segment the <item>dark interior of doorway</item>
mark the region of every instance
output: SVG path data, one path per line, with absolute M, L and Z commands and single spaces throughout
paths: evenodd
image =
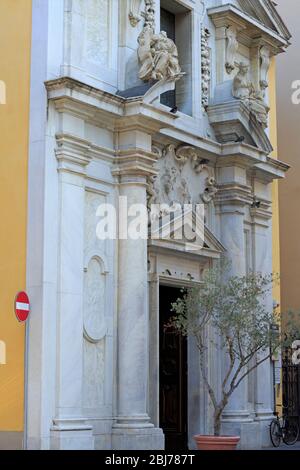
M 187 339 L 170 328 L 164 328 L 174 313 L 171 306 L 182 294 L 181 289 L 164 286 L 160 286 L 159 296 L 160 338 L 160 368 L 159 372 L 160 382 L 160 426 L 163 430 L 165 435 L 165 450 L 187 450 L 188 446 L 187 399 Z

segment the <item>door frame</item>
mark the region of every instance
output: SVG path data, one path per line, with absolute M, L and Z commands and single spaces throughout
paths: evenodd
M 183 450 L 187 449 L 188 441 L 188 371 L 188 338 L 177 334 L 174 329 L 171 334 L 173 338 L 178 346 L 177 354 L 179 354 L 180 362 L 177 363 L 178 367 L 175 375 L 179 377 L 173 377 L 174 380 L 178 381 L 178 385 L 180 389 L 177 413 L 179 419 L 178 423 L 181 429 L 182 438 L 184 438 L 184 446 L 180 446 L 178 441 L 175 447 L 169 447 L 169 450 L 174 449 Z M 164 284 L 159 284 L 159 291 L 162 296 L 159 303 L 160 307 L 163 303 L 168 313 L 168 317 L 172 317 L 171 308 L 171 302 L 176 301 L 176 298 L 182 297 L 181 290 L 180 288 L 173 286 L 167 286 Z M 159 313 L 160 343 L 160 347 L 162 344 L 162 336 L 165 336 L 163 331 L 164 327 L 161 317 Z M 159 383 L 159 404 L 161 404 L 162 394 L 162 390 L 161 383 Z M 173 300 L 169 299 L 170 303 L 164 301 L 164 297 L 169 293 Z M 159 376 L 161 380 L 162 365 L 163 360 L 162 356 L 160 362 Z M 175 439 L 175 434 L 170 430 L 169 434 L 170 440 Z M 184 350 L 180 352 L 182 346 Z M 161 409 L 159 409 L 161 419 Z M 176 429 L 176 434 L 178 433 L 178 429 Z M 168 436 L 165 433 L 165 438 Z
M 149 273 L 149 377 L 148 409 L 151 422 L 157 427 L 159 427 L 160 413 L 160 408 L 159 355 L 159 334 L 160 330 L 159 325 L 159 289 L 160 285 L 165 286 L 179 288 L 201 285 L 201 280 L 197 279 L 191 280 L 163 274 Z M 195 449 L 193 436 L 197 434 L 206 432 L 208 423 L 208 399 L 207 394 L 204 389 L 201 377 L 200 365 L 197 347 L 194 340 L 188 337 L 187 339 L 188 347 L 187 355 L 188 367 L 187 393 L 188 449 Z M 197 258 L 197 266 L 202 265 Z

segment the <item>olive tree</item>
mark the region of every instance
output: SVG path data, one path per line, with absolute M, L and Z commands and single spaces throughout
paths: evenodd
M 175 314 L 166 328 L 171 327 L 186 336 L 193 336 L 199 349 L 200 367 L 204 383 L 214 408 L 214 435 L 220 436 L 222 414 L 232 394 L 249 374 L 270 358 L 272 354 L 280 345 L 280 337 L 278 333 L 272 326 L 274 322 L 273 309 L 266 300 L 277 277 L 272 274 L 251 273 L 240 276 L 229 275 L 230 265 L 221 263 L 217 266 L 204 272 L 202 285 L 182 291 L 184 295 L 171 305 Z M 218 345 L 227 354 L 226 368 L 223 372 L 221 390 L 216 390 L 207 370 L 207 353 L 208 343 L 206 339 L 206 331 L 209 324 L 214 330 Z

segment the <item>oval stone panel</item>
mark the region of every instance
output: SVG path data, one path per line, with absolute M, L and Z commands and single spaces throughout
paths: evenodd
M 107 329 L 105 317 L 105 276 L 103 273 L 101 264 L 98 259 L 92 258 L 89 263 L 85 273 L 84 292 L 84 334 L 87 340 L 91 342 L 98 342 L 106 335 Z

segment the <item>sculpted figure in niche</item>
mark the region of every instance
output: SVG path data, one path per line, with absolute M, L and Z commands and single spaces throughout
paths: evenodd
M 168 38 L 166 33 L 163 31 L 156 35 L 154 34 L 151 26 L 147 25 L 144 28 L 138 38 L 139 47 L 138 48 L 138 56 L 141 66 L 139 73 L 139 78 L 144 81 L 155 80 L 159 80 L 171 78 L 175 79 L 181 75 L 181 69 L 179 65 L 178 52 L 176 45 L 172 40 Z
M 238 70 L 238 72 L 234 78 L 233 83 L 233 96 L 238 99 L 244 100 L 249 98 L 250 93 L 252 86 L 251 82 L 249 81 L 248 76 L 249 66 L 241 62 L 241 63 L 237 64 Z
M 238 99 L 242 100 L 250 110 L 255 117 L 259 123 L 263 124 L 266 128 L 268 121 L 268 113 L 270 109 L 264 101 L 264 93 L 260 90 L 255 90 L 253 85 L 248 78 L 249 66 L 242 62 L 238 64 L 237 63 L 238 71 L 233 81 L 233 96 Z
M 236 54 L 238 50 L 239 46 L 238 42 L 236 38 L 237 33 L 236 30 L 233 26 L 229 26 L 226 30 L 227 44 L 227 50 L 226 54 L 227 58 L 225 66 L 228 74 L 231 74 L 235 67 L 234 65 L 235 57 Z
M 139 47 L 138 48 L 138 56 L 139 60 L 142 65 L 139 72 L 139 78 L 144 81 L 149 81 L 152 77 L 154 66 L 154 61 L 153 54 L 151 48 L 151 43 L 153 35 L 153 31 L 150 26 L 146 26 L 142 31 L 138 38 Z

